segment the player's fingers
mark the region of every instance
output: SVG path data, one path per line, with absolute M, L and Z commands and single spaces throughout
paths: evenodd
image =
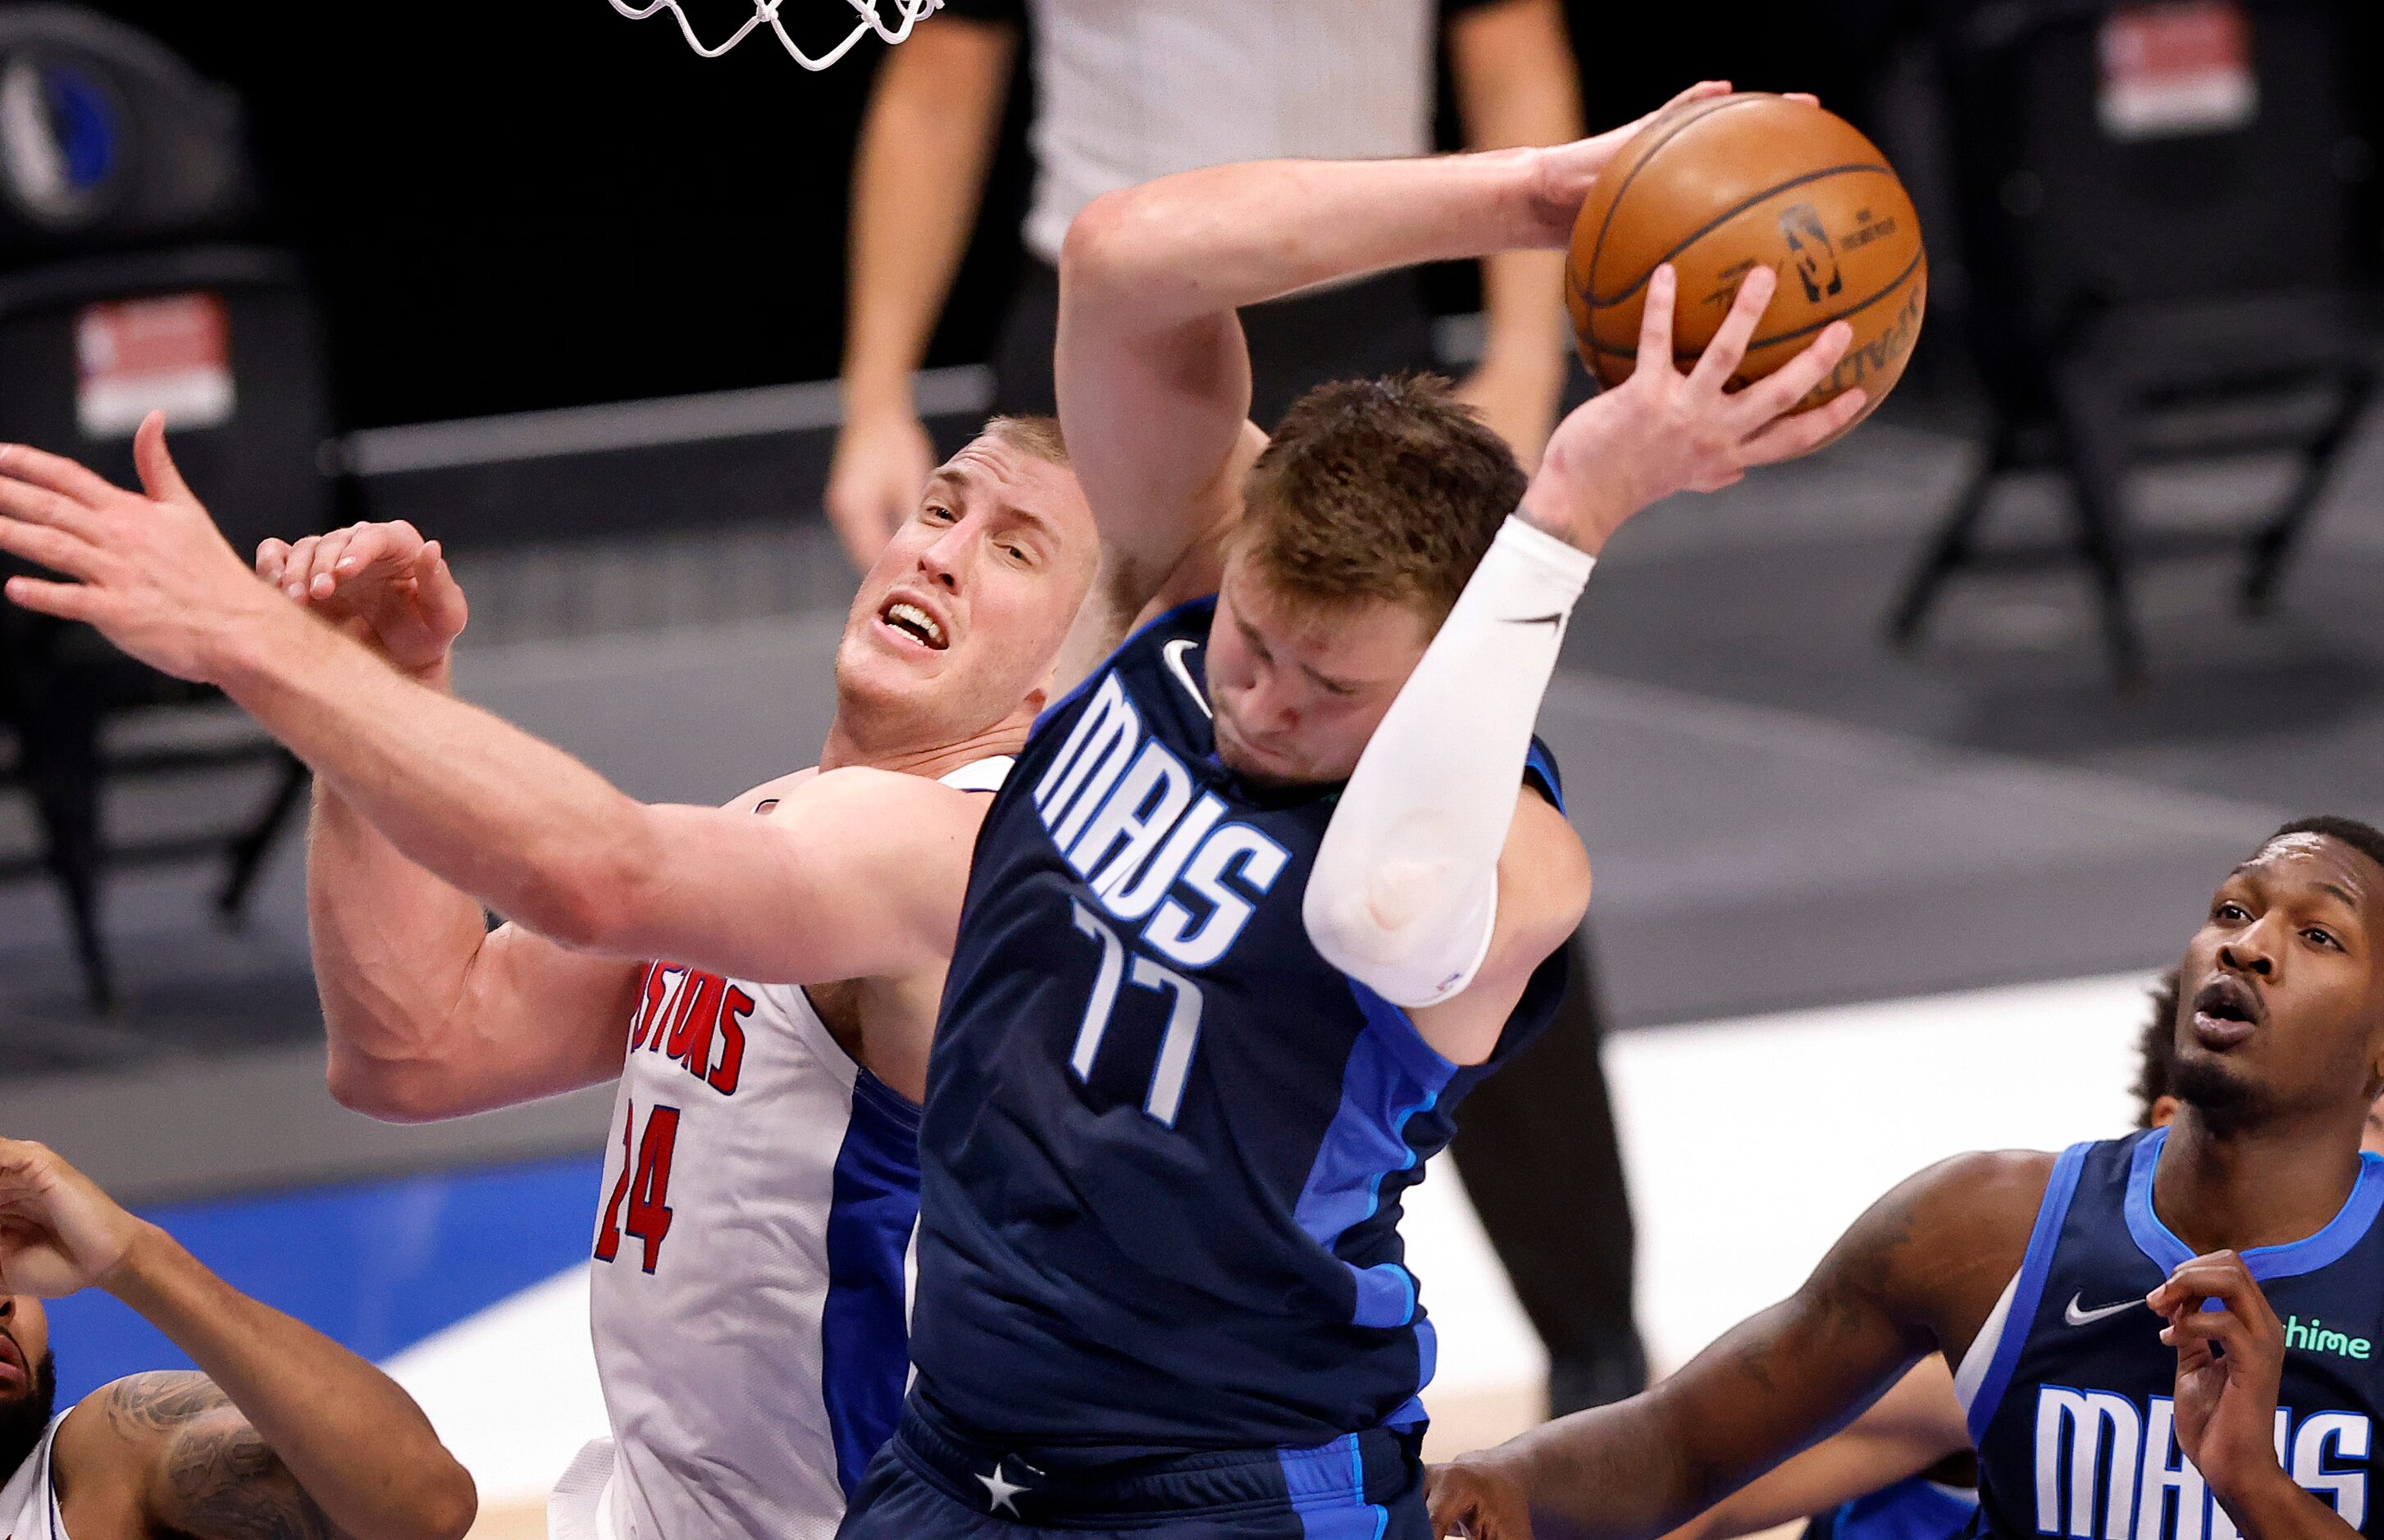
M 2252 1354 L 2258 1347 L 2253 1329 L 2231 1310 L 2189 1310 L 2160 1331 L 2159 1340 L 2173 1348 L 2200 1343 L 2224 1349 L 2228 1354 Z
M 4 590 L 8 601 L 26 610 L 66 619 L 96 623 L 104 609 L 103 601 L 98 590 L 81 584 L 57 582 L 19 576 L 7 579 Z
M 313 553 L 322 537 L 310 535 L 301 539 L 291 547 L 285 561 L 280 586 L 289 598 L 304 601 L 308 595 L 308 583 L 311 578 Z
M 355 535 L 352 528 L 333 531 L 320 538 L 313 547 L 305 571 L 301 575 L 309 596 L 319 599 L 330 599 L 338 590 L 337 571 L 341 558 L 348 550 Z
M 1758 266 L 1745 275 L 1729 312 L 1689 375 L 1693 387 L 1720 391 L 1744 360 L 1745 350 L 1777 287 L 1777 275 L 1770 267 Z
M 1789 412 L 1835 370 L 1852 342 L 1852 327 L 1842 321 L 1826 326 L 1814 341 L 1771 374 L 1742 392 L 1739 404 L 1750 429 Z
M 153 410 L 143 420 L 136 433 L 134 442 L 135 466 L 143 488 L 152 500 L 197 502 L 181 477 L 167 445 L 165 413 Z
M 1846 428 L 1860 414 L 1867 401 L 1866 393 L 1856 388 L 1816 408 L 1780 418 L 1749 439 L 1743 447 L 1742 464 L 1749 466 L 1777 463 L 1807 454 Z
M 2246 1320 L 2275 1320 L 2265 1295 L 2239 1256 L 2232 1252 L 2220 1252 L 2190 1260 L 2174 1270 L 2167 1280 L 2147 1296 L 2147 1304 L 2166 1314 L 2194 1307 L 2203 1299 L 2216 1298 Z
M 290 543 L 275 538 L 268 538 L 259 543 L 255 555 L 255 569 L 258 576 L 270 585 L 279 588 L 291 550 Z
M 0 444 L 0 477 L 32 484 L 89 506 L 96 506 L 122 491 L 78 462 L 19 443 Z
M 1814 106 L 1819 106 L 1819 100 L 1817 94 L 1810 93 L 1796 92 L 1783 93 L 1785 99 Z
M 1733 88 L 1729 81 L 1708 80 L 1699 81 L 1677 93 L 1663 106 L 1640 121 L 1645 121 L 1695 102 L 1729 94 Z
M 101 554 L 95 548 L 63 530 L 14 518 L 0 517 L 0 551 L 67 576 L 87 579 L 94 576 L 95 559 Z
M 392 521 L 385 523 L 360 524 L 351 528 L 343 552 L 333 567 L 334 575 L 342 578 L 374 565 L 381 565 L 392 571 L 407 570 L 425 545 L 417 529 L 406 521 Z
M 1676 271 L 1670 263 L 1658 266 L 1647 280 L 1636 361 L 1636 371 L 1660 370 L 1666 375 L 1677 375 L 1672 354 L 1673 314 L 1677 287 Z
M 40 485 L 0 476 L 0 513 L 9 517 L 58 529 L 86 540 L 94 538 L 99 530 L 99 519 L 87 505 Z

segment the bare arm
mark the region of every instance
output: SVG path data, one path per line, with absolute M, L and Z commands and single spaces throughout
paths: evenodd
M 1479 150 L 1564 143 L 1584 132 L 1576 65 L 1558 0 L 1502 0 L 1461 14 L 1450 23 L 1447 38 L 1452 77 L 1468 148 Z M 1527 469 L 1534 467 L 1553 425 L 1567 372 L 1567 327 L 1561 297 L 1563 257 L 1558 252 L 1535 250 L 1496 253 L 1483 259 L 1484 350 L 1474 371 L 1458 389 L 1509 442 Z
M 328 1028 L 329 1088 L 342 1104 L 381 1118 L 408 1121 L 461 1115 L 595 1084 L 618 1072 L 639 968 L 631 962 L 579 956 L 511 925 L 490 934 L 478 901 L 407 860 L 325 779 L 317 780 L 307 856 L 310 946 Z M 399 521 L 358 525 L 295 544 L 268 540 L 258 551 L 258 577 L 371 647 L 392 666 L 441 693 L 450 689 L 451 648 L 468 622 L 468 605 L 438 544 Z
M 639 959 L 663 956 L 762 982 L 809 982 L 915 972 L 939 962 L 950 948 L 981 801 L 920 777 L 851 769 L 815 777 L 788 796 L 768 820 L 726 810 L 639 804 L 570 756 L 481 711 L 403 677 L 358 641 L 297 608 L 245 569 L 174 471 L 155 414 L 135 446 L 150 497 L 119 491 L 75 463 L 17 445 L 0 452 L 1 544 L 77 581 L 10 580 L 12 602 L 92 623 L 132 655 L 178 677 L 217 684 L 317 772 L 407 858 L 538 933 L 574 949 Z
M 1472 258 L 1509 249 L 1558 250 L 1594 178 L 1636 125 L 1551 150 L 1510 150 L 1440 158 L 1353 162 L 1279 161 L 1207 168 L 1096 198 L 1072 225 L 1061 256 L 1062 292 L 1055 366 L 1060 404 L 1076 471 L 1101 528 L 1104 571 L 1089 609 L 1100 618 L 1079 628 L 1062 655 L 1062 680 L 1083 677 L 1195 546 L 1213 539 L 1238 511 L 1240 471 L 1264 441 L 1248 422 L 1250 364 L 1235 309 L 1316 284 L 1426 261 Z
M 1676 1374 L 1632 1400 L 1559 1420 L 1435 1472 L 1431 1500 L 1436 1534 L 1463 1524 L 1475 1540 L 1585 1537 L 1639 1540 L 1670 1530 L 1849 1421 L 1925 1352 L 1963 1352 L 2020 1258 L 2052 1163 L 2049 1156 L 2006 1153 L 1956 1157 L 1911 1178 L 1880 1200 L 1848 1230 L 1795 1295 L 1732 1329 Z
M 1729 1540 L 1823 1512 L 1924 1472 L 1947 1456 L 1970 1447 L 1963 1410 L 1954 1393 L 1952 1375 L 1941 1353 L 1925 1357 L 1877 1402 L 1843 1431 L 1796 1455 L 1674 1531 L 1666 1540 Z
M 1016 27 L 941 16 L 925 22 L 880 65 L 856 148 L 850 240 L 846 342 L 842 371 L 844 414 L 826 490 L 828 514 L 853 565 L 864 568 L 875 559 L 894 526 L 913 510 L 932 467 L 934 453 L 915 410 L 912 387 L 975 223 L 1017 43 Z
M 342 1535 L 360 1540 L 457 1540 L 471 1525 L 477 1504 L 472 1483 L 408 1395 L 377 1368 L 309 1327 L 230 1288 L 161 1230 L 129 1214 L 56 1154 L 38 1145 L 0 1140 L 0 1273 L 8 1290 L 55 1297 L 94 1285 L 116 1296 L 190 1356 L 205 1373 L 151 1374 L 115 1383 L 70 1415 L 59 1435 L 60 1459 L 114 1466 L 135 1480 L 150 1533 L 217 1540 Z

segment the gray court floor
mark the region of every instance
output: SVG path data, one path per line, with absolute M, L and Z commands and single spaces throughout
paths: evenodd
M 2179 950 L 2217 876 L 2285 815 L 2320 810 L 2384 818 L 2384 437 L 2370 426 L 2269 623 L 2249 626 L 2230 612 L 2224 563 L 2155 574 L 2140 596 L 2154 677 L 2140 695 L 2119 696 L 2103 670 L 2080 579 L 1980 579 L 1956 588 L 1922 648 L 1907 657 L 1882 649 L 1877 628 L 1906 562 L 1965 471 L 1962 440 L 1883 421 L 1821 457 L 1654 512 L 1617 539 L 1592 586 L 1545 718 L 1596 869 L 1593 918 L 1607 995 L 1622 1027 L 2160 964 Z M 116 1178 L 143 1191 L 188 1190 L 595 1142 L 603 1124 L 599 1096 L 431 1132 L 371 1130 L 320 1095 L 319 1027 L 306 966 L 301 858 L 294 840 L 272 863 L 249 926 L 228 936 L 205 924 L 202 875 L 127 876 L 112 890 L 108 918 L 128 981 L 128 1007 L 106 1021 L 82 1012 L 50 894 L 38 885 L 0 889 L 0 1126 L 49 1134 L 117 1124 Z M 760 508 L 752 524 L 702 534 L 458 555 L 478 608 L 462 670 L 466 693 L 584 757 L 639 797 L 709 801 L 810 759 L 833 705 L 827 669 L 845 589 L 838 557 L 814 515 Z M 2254 467 L 2151 488 L 2147 518 L 2205 522 L 2263 491 L 2269 474 Z M 2021 489 L 2004 528 L 2020 531 L 2046 512 Z M 257 1131 L 231 1150 L 218 1134 L 228 1120 Z M 21 813 L 0 806 L 0 841 L 21 834 Z M 126 815 L 172 819 L 171 801 Z

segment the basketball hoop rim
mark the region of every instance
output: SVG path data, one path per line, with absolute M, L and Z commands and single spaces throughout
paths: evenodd
M 859 18 L 851 31 L 825 54 L 816 56 L 807 54 L 788 34 L 778 15 L 786 0 L 754 0 L 754 13 L 726 41 L 714 46 L 702 43 L 678 0 L 650 0 L 640 5 L 632 0 L 609 0 L 615 11 L 632 19 L 644 19 L 667 9 L 688 44 L 698 56 L 709 59 L 726 55 L 759 27 L 766 26 L 788 56 L 806 70 L 817 72 L 833 67 L 864 38 L 874 34 L 890 45 L 906 41 L 919 21 L 941 7 L 944 0 L 887 0 L 897 20 L 890 24 L 879 14 L 878 0 L 847 0 Z

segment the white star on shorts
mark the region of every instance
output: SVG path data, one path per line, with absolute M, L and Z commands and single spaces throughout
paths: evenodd
M 995 1512 L 1006 1510 L 1013 1516 L 1018 1516 L 1013 1497 L 1031 1489 L 1025 1486 L 1012 1484 L 1004 1479 L 1001 1464 L 998 1461 L 992 1475 L 980 1475 L 975 1478 L 987 1489 L 989 1504 L 988 1511 Z

